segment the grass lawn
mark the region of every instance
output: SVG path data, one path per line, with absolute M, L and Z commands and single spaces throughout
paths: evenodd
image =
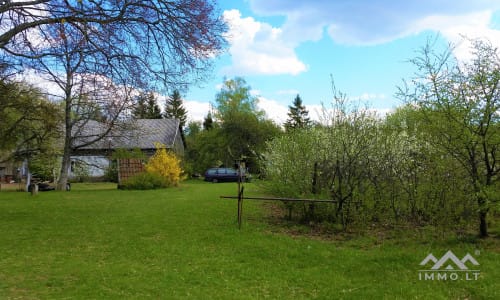
M 45 192 L 32 197 L 27 193 L 0 191 L 0 299 L 102 299 L 145 298 L 242 299 L 266 298 L 296 299 L 500 299 L 500 242 L 498 237 L 481 240 L 458 241 L 454 239 L 438 240 L 408 237 L 384 239 L 366 235 L 345 240 L 324 240 L 302 236 L 294 236 L 283 233 L 267 221 L 266 211 L 260 202 L 245 201 L 242 230 L 237 229 L 235 200 L 219 200 L 219 195 L 237 194 L 235 183 L 213 184 L 198 181 L 189 181 L 174 189 L 146 191 L 122 191 L 110 189 L 111 185 L 73 185 L 72 192 Z M 439 259 L 447 250 L 451 250 L 461 259 L 468 252 L 479 262 L 480 277 L 476 280 L 467 280 L 460 272 L 458 280 L 419 280 L 419 264 L 430 252 Z M 254 184 L 247 184 L 245 190 L 247 195 L 258 193 Z

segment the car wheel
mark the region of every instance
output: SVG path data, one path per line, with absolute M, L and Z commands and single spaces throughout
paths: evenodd
M 218 183 L 218 179 L 214 178 L 212 179 L 212 183 Z

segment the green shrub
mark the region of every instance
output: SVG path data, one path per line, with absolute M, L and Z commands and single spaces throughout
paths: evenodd
M 112 159 L 114 160 L 111 160 L 108 167 L 106 168 L 104 176 L 104 180 L 109 182 L 113 182 L 117 183 L 118 181 L 118 164 L 116 159 Z
M 144 172 L 136 175 L 123 182 L 120 186 L 121 189 L 134 190 L 145 190 L 162 188 L 166 188 L 168 185 L 165 179 L 160 175 L 153 173 Z

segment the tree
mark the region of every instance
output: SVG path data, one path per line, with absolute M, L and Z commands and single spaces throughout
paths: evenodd
M 174 91 L 171 96 L 167 98 L 165 112 L 165 117 L 168 118 L 174 118 L 180 120 L 180 128 L 184 128 L 187 118 L 187 112 L 185 108 L 183 106 L 183 102 L 181 98 L 180 94 L 178 90 L 174 90 Z
M 219 146 L 226 150 L 226 155 L 220 158 L 225 165 L 233 165 L 235 160 L 243 158 L 247 158 L 247 166 L 251 167 L 253 172 L 260 172 L 259 160 L 258 157 L 264 149 L 266 141 L 277 135 L 280 131 L 277 125 L 272 122 L 264 118 L 265 115 L 263 111 L 258 109 L 257 105 L 258 99 L 250 93 L 251 89 L 243 78 L 237 77 L 238 78 L 226 80 L 220 91 L 216 96 L 216 117 L 220 125 L 220 133 L 224 138 L 224 144 Z
M 221 134 L 220 129 L 216 127 L 210 130 L 204 130 L 195 135 L 188 135 L 186 138 L 186 151 L 185 155 L 187 170 L 192 174 L 202 174 L 208 168 L 221 166 L 223 163 L 222 159 L 227 155 L 227 150 L 223 147 L 224 143 L 224 138 Z
M 186 137 L 193 136 L 195 136 L 201 132 L 202 128 L 202 123 L 199 121 L 190 121 L 187 126 L 184 130 L 185 134 Z
M 154 86 L 184 86 L 205 76 L 211 63 L 210 58 L 221 51 L 225 44 L 224 34 L 226 26 L 211 0 L 151 1 L 128 0 L 122 1 L 68 1 L 30 0 L 19 2 L 4 1 L 0 7 L 0 19 L 2 26 L 0 37 L 0 56 L 11 66 L 19 66 L 37 71 L 41 75 L 56 83 L 61 90 L 56 94 L 64 104 L 64 146 L 59 188 L 66 187 L 71 153 L 78 148 L 94 143 L 104 138 L 124 117 L 124 113 L 131 109 L 133 90 L 137 88 L 149 89 Z M 100 109 L 105 117 L 104 128 L 99 133 L 81 136 L 93 113 L 87 108 Z
M 29 169 L 33 166 L 37 158 L 45 160 L 45 165 L 55 164 L 54 158 L 59 154 L 57 150 L 60 123 L 61 119 L 61 109 L 58 105 L 47 100 L 43 94 L 37 89 L 27 84 L 4 80 L 0 80 L 0 119 L 2 123 L 0 127 L 0 152 L 8 153 L 4 157 L 0 157 L 0 160 L 27 160 Z
M 36 153 L 45 151 L 50 141 L 58 136 L 58 129 L 60 118 L 60 107 L 46 99 L 42 93 L 37 89 L 27 84 L 0 80 L 0 118 L 2 121 L 2 126 L 0 126 L 0 150 L 5 150 L 15 153 Z
M 215 101 L 216 113 L 216 118 L 223 123 L 226 120 L 231 118 L 233 113 L 245 113 L 252 114 L 260 118 L 264 117 L 264 112 L 258 109 L 257 106 L 258 98 L 250 94 L 251 88 L 242 77 L 235 77 L 237 78 L 225 80 L 221 90 L 217 93 Z
M 488 41 L 474 40 L 472 44 L 472 59 L 468 61 L 459 61 L 452 56 L 452 46 L 443 53 L 436 53 L 433 48 L 433 44 L 429 43 L 421 49 L 420 56 L 411 60 L 419 71 L 413 81 L 414 92 L 407 86 L 400 89 L 401 96 L 421 109 L 424 114 L 425 125 L 427 130 L 431 134 L 428 140 L 439 150 L 449 155 L 463 167 L 468 177 L 471 188 L 470 197 L 476 201 L 479 213 L 479 234 L 482 238 L 488 235 L 488 227 L 487 218 L 492 201 L 497 201 L 494 190 L 499 178 L 500 164 L 500 60 L 498 49 L 493 47 Z
M 285 129 L 288 131 L 298 128 L 305 128 L 310 126 L 311 122 L 308 116 L 308 112 L 305 107 L 302 103 L 302 99 L 300 97 L 298 93 L 293 102 L 293 106 L 289 106 L 289 112 L 287 113 L 288 117 L 289 117 L 285 123 Z
M 214 122 L 212 117 L 212 113 L 210 112 L 209 111 L 207 115 L 204 119 L 203 124 L 203 129 L 208 131 L 214 127 Z
M 161 109 L 157 103 L 157 99 L 153 92 L 141 92 L 136 98 L 136 102 L 134 106 L 133 112 L 133 116 L 138 119 L 157 119 L 161 118 Z
M 428 128 L 426 119 L 428 112 L 424 112 L 420 107 L 409 104 L 401 107 L 386 117 L 385 121 L 380 125 L 377 137 L 377 144 L 373 151 L 369 165 L 370 177 L 376 199 L 373 210 L 379 211 L 380 217 L 387 219 L 387 215 L 384 211 L 392 211 L 395 221 L 403 220 L 418 226 L 429 224 L 442 229 L 449 228 L 456 232 L 466 228 L 468 223 L 474 219 L 471 215 L 475 208 L 475 203 L 465 194 L 469 185 L 465 172 L 453 157 L 436 147 L 433 143 L 429 143 L 429 139 L 433 134 Z M 383 201 L 389 202 L 384 206 Z
M 377 121 L 367 109 L 359 108 L 356 104 L 349 101 L 347 95 L 337 90 L 332 80 L 332 86 L 334 102 L 331 109 L 324 109 L 324 125 L 326 125 L 326 160 L 318 160 L 318 171 L 324 178 L 322 185 L 329 188 L 331 197 L 336 203 L 335 217 L 340 221 L 344 229 L 351 223 L 353 210 L 361 205 L 364 200 L 360 195 L 362 190 L 366 188 L 369 173 L 366 167 L 370 165 L 370 158 L 376 144 L 376 135 Z
M 260 157 L 265 147 L 265 142 L 281 133 L 281 129 L 273 122 L 264 118 L 264 113 L 257 109 L 257 99 L 251 95 L 250 88 L 242 78 L 237 78 L 230 80 L 226 80 L 220 92 L 216 94 L 216 108 L 208 113 L 202 125 L 204 130 L 198 130 L 196 126 L 191 125 L 186 136 L 187 149 L 186 153 L 187 163 L 192 173 L 201 173 L 210 167 L 218 167 L 224 165 L 231 168 L 238 159 L 245 159 L 251 172 L 260 172 Z
M 94 45 L 106 58 L 122 60 L 125 56 L 138 61 L 145 67 L 138 70 L 147 73 L 153 71 L 171 83 L 169 76 L 186 74 L 189 70 L 202 70 L 200 64 L 205 65 L 206 59 L 221 50 L 225 42 L 223 37 L 226 27 L 213 2 L 208 0 L 154 1 L 127 0 L 119 2 L 113 1 L 75 1 L 29 0 L 20 2 L 14 1 L 2 1 L 0 7 L 0 19 L 2 26 L 0 37 L 0 49 L 4 49 L 11 55 L 29 55 L 25 50 L 42 44 L 47 32 L 62 25 L 70 32 L 84 33 L 85 44 Z

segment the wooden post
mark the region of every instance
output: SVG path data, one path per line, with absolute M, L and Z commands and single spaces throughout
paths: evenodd
M 241 229 L 242 218 L 243 200 L 243 194 L 244 190 L 243 181 L 242 162 L 241 160 L 237 160 L 236 162 L 238 169 L 238 228 Z
M 238 223 L 239 229 L 241 229 L 242 217 L 243 199 L 243 195 L 244 187 L 241 187 L 241 189 L 238 194 Z
M 38 185 L 34 183 L 32 183 L 30 184 L 31 188 L 31 195 L 33 196 L 38 194 Z
M 318 162 L 315 162 L 314 164 L 314 168 L 312 180 L 312 186 L 311 191 L 313 195 L 316 195 L 318 191 L 318 186 L 317 188 L 318 182 L 317 184 L 318 178 Z M 312 220 L 314 219 L 315 202 L 310 202 L 309 205 L 309 213 L 308 211 L 309 219 Z

